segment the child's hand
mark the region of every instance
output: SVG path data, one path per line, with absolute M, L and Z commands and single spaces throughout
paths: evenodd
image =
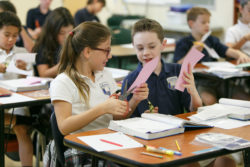
M 237 64 L 246 63 L 250 62 L 250 57 L 243 53 L 239 51 L 238 52 L 238 56 L 236 64 L 237 62 Z
M 139 102 L 148 98 L 149 92 L 149 91 L 148 87 L 146 83 L 144 83 L 139 86 L 141 87 L 137 87 L 134 92 L 132 97 L 134 101 Z
M 6 65 L 1 63 L 0 66 L 0 73 L 5 73 L 6 71 L 6 67 L 7 69 Z
M 194 80 L 194 77 L 192 71 L 191 66 L 192 65 L 188 64 L 188 72 L 184 71 L 184 75 L 183 78 L 186 83 L 186 84 L 183 85 L 183 87 L 187 89 L 188 93 L 191 95 L 195 92 L 197 91 L 196 88 Z
M 145 113 L 158 113 L 158 107 L 154 107 L 154 109 L 150 111 L 151 110 L 146 110 Z
M 116 97 L 112 97 L 110 98 L 103 103 L 104 111 L 106 111 L 106 112 L 115 116 L 124 116 L 132 109 L 130 109 L 127 101 L 124 101 L 116 99 Z
M 16 63 L 15 64 L 17 68 L 24 70 L 26 70 L 27 63 L 21 60 L 16 60 Z

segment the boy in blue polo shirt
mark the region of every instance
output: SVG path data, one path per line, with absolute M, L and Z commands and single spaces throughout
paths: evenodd
M 174 115 L 184 113 L 184 108 L 188 111 L 193 111 L 202 106 L 202 102 L 200 97 L 196 89 L 193 75 L 191 69 L 190 64 L 188 72 L 184 72 L 184 76 L 183 78 L 187 84 L 183 85 L 186 88 L 184 92 L 179 91 L 174 89 L 174 82 L 177 78 L 180 72 L 181 66 L 182 65 L 170 63 L 164 63 L 163 60 L 159 60 L 157 67 L 147 80 L 147 84 L 149 89 L 149 93 L 148 100 L 155 106 L 157 106 L 156 110 L 160 113 L 165 114 L 169 114 Z M 161 52 L 166 45 L 166 41 L 164 39 L 164 33 L 163 29 L 159 23 L 153 20 L 149 19 L 143 19 L 134 24 L 132 32 L 132 38 L 134 47 L 136 51 L 137 57 L 140 62 L 136 70 L 131 73 L 124 79 L 128 81 L 128 89 L 135 80 L 145 64 L 157 56 L 161 56 Z M 142 100 L 137 106 L 133 113 L 132 112 L 132 117 L 139 116 L 146 111 L 149 110 L 149 105 L 147 100 Z M 220 167 L 225 166 L 234 166 L 232 160 L 228 158 L 224 157 L 220 157 L 211 163 L 211 165 Z M 199 166 L 198 162 L 190 164 L 184 165 L 185 167 L 192 166 Z M 131 100 L 132 95 L 128 96 L 128 100 Z M 124 82 L 122 88 L 125 85 Z
M 204 42 L 202 38 L 205 34 L 209 32 L 210 15 L 211 15 L 209 11 L 205 8 L 197 7 L 190 8 L 187 13 L 187 18 L 188 24 L 191 30 L 191 34 L 188 36 L 183 38 L 177 42 L 175 51 L 174 56 L 174 62 L 181 64 L 183 61 L 185 56 L 188 52 L 193 46 L 200 50 L 205 56 L 199 62 L 216 61 L 218 60 L 214 58 L 208 53 L 207 49 L 203 49 L 204 45 L 212 49 L 217 53 L 219 57 L 228 57 L 236 59 L 237 63 L 241 63 L 250 62 L 250 58 L 248 56 L 241 52 L 232 48 L 229 48 L 225 45 L 220 42 L 219 39 L 211 35 L 210 34 Z M 220 82 L 213 82 L 203 79 L 198 81 L 198 90 L 201 96 L 202 100 L 205 105 L 210 105 L 216 103 L 218 98 L 222 95 L 223 92 L 221 92 L 223 85 L 220 85 Z

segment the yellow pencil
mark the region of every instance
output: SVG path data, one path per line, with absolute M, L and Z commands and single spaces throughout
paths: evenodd
M 179 151 L 181 151 L 181 149 L 179 145 L 177 140 L 175 140 L 176 145 Z

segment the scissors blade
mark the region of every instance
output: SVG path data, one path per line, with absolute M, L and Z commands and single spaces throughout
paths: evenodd
M 120 96 L 119 97 L 120 100 L 126 100 L 127 98 L 133 91 L 136 87 L 135 87 L 130 90 L 125 92 Z

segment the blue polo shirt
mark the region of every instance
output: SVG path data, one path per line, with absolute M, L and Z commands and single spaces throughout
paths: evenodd
M 37 19 L 38 21 L 40 26 L 42 26 L 44 23 L 46 18 L 49 14 L 52 11 L 50 10 L 45 14 L 41 13 L 40 10 L 40 6 L 39 6 L 36 8 L 30 9 L 28 12 L 27 16 L 26 25 L 27 27 L 33 29 L 33 31 L 36 27 L 35 23 L 36 21 Z
M 187 36 L 179 40 L 176 44 L 176 48 L 174 54 L 174 62 L 176 62 L 183 58 L 188 52 L 193 45 L 193 42 L 196 41 L 192 35 Z M 210 35 L 206 40 L 205 43 L 207 46 L 214 49 L 220 57 L 225 57 L 225 54 L 228 48 L 228 47 L 221 43 L 218 38 Z M 218 61 L 217 60 L 211 57 L 206 50 L 207 49 L 203 49 L 202 52 L 205 56 L 198 62 L 216 61 Z
M 87 8 L 83 8 L 83 9 L 78 10 L 75 15 L 74 20 L 75 20 L 75 24 L 76 26 L 82 23 L 83 22 L 87 21 L 91 21 L 100 22 L 99 18 L 88 11 Z
M 158 106 L 159 109 L 158 112 L 164 114 L 169 114 L 174 115 L 184 113 L 184 107 L 188 112 L 189 110 L 191 98 L 187 91 L 186 90 L 183 92 L 173 89 L 168 86 L 169 84 L 167 80 L 170 77 L 178 77 L 179 73 L 180 73 L 181 65 L 177 64 L 169 63 L 164 64 L 162 60 L 161 59 L 162 65 L 162 69 L 158 77 L 155 73 L 151 74 L 149 78 L 146 82 L 148 85 L 149 90 L 149 94 L 148 98 L 154 106 Z M 140 102 L 132 115 L 132 117 L 140 117 L 142 113 L 149 109 L 148 103 L 147 100 L 144 100 Z M 125 81 L 128 80 L 128 88 L 130 87 L 137 77 L 140 72 L 142 68 L 142 64 L 140 63 L 139 62 L 137 69 L 128 75 L 125 79 Z M 131 94 L 129 97 L 128 95 L 128 100 L 130 100 L 132 96 Z M 123 84 L 122 87 L 124 87 L 124 81 Z

